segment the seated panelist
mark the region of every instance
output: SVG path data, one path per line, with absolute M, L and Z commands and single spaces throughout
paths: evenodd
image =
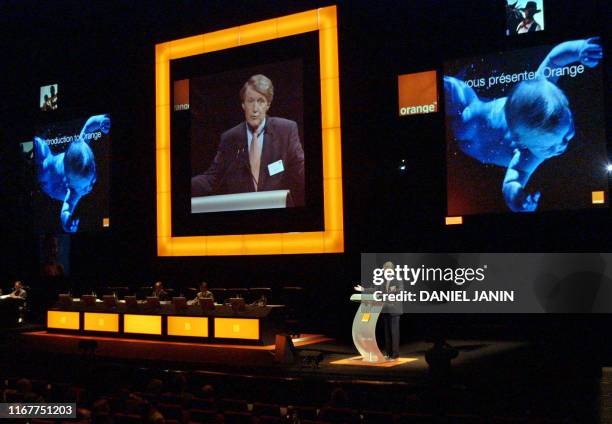
M 157 281 L 154 285 L 154 287 L 153 291 L 151 295 L 152 297 L 156 297 L 161 301 L 169 301 L 170 299 L 170 295 L 164 289 L 163 284 L 161 281 Z
M 208 290 L 208 283 L 206 282 L 201 282 L 200 285 L 200 290 L 196 295 L 196 296 L 193 300 L 188 303 L 191 305 L 196 305 L 198 304 L 200 299 L 212 299 L 214 303 L 214 296 L 212 292 Z
M 14 282 L 14 287 L 13 291 L 6 297 L 13 299 L 20 299 L 25 301 L 27 296 L 27 292 L 23 287 L 23 285 L 21 281 L 18 280 Z

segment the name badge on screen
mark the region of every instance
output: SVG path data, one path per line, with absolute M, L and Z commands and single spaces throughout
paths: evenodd
M 284 171 L 283 161 L 282 160 L 278 160 L 278 161 L 272 163 L 268 165 L 269 176 L 270 175 L 271 176 L 275 175 Z

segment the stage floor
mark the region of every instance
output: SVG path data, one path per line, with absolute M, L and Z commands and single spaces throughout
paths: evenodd
M 215 364 L 243 366 L 247 364 L 254 366 L 269 366 L 274 365 L 274 345 L 266 345 L 260 346 L 229 344 L 215 344 L 119 338 L 96 336 L 58 334 L 45 331 L 23 332 L 19 337 L 28 349 L 43 350 L 56 353 L 73 354 L 79 354 L 84 353 L 78 344 L 83 341 L 95 341 L 97 345 L 95 355 L 99 357 L 132 360 L 164 361 L 176 363 L 205 364 Z M 305 334 L 293 341 L 296 348 L 330 341 L 332 340 L 321 335 Z
M 243 372 L 245 368 L 254 373 L 311 376 L 330 378 L 344 378 L 383 381 L 401 381 L 422 382 L 427 381 L 428 366 L 425 360 L 425 353 L 432 344 L 421 342 L 416 342 L 402 345 L 400 353 L 403 360 L 394 363 L 377 365 L 356 363 L 353 359 L 358 354 L 353 346 L 321 335 L 305 334 L 293 340 L 298 355 L 294 364 L 280 364 L 275 361 L 275 345 L 259 346 L 176 342 L 48 333 L 44 331 L 21 332 L 18 337 L 20 348 L 30 352 L 46 352 L 82 356 L 92 352 L 84 352 L 79 343 L 85 340 L 96 341 L 95 357 L 101 359 L 141 362 L 151 361 L 177 368 Z M 450 340 L 450 344 L 459 350 L 460 356 L 452 362 L 455 370 L 470 369 L 474 364 L 520 349 L 525 343 L 497 341 L 472 341 Z

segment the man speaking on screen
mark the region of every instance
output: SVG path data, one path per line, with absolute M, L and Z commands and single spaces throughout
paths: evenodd
M 244 113 L 245 121 L 223 133 L 215 158 L 209 168 L 202 174 L 196 176 L 191 179 L 191 192 L 193 197 L 221 194 L 239 193 L 289 189 L 290 195 L 288 206 L 304 206 L 304 153 L 300 141 L 296 122 L 286 119 L 267 115 L 273 100 L 274 88 L 271 80 L 264 75 L 258 74 L 250 77 L 240 91 L 241 103 Z

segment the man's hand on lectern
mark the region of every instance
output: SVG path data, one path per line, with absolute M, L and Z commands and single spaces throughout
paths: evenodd
M 354 290 L 360 292 L 364 291 L 364 288 L 358 283 L 354 288 Z

